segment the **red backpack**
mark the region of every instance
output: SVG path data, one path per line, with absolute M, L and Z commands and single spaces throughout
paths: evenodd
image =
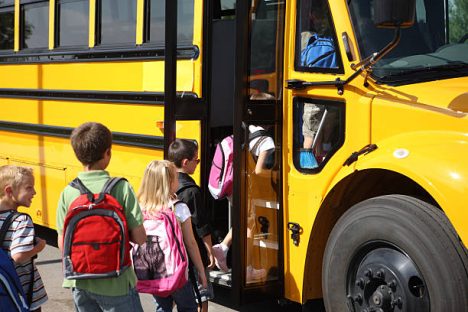
M 115 185 L 125 178 L 112 178 L 107 181 L 100 193 L 96 194 L 91 193 L 81 181 L 77 178 L 69 184 L 80 191 L 80 195 L 72 202 L 65 218 L 63 242 L 63 266 L 65 278 L 70 279 L 91 279 L 115 277 L 121 275 L 126 268 L 131 267 L 130 248 L 126 218 L 122 206 L 110 193 Z

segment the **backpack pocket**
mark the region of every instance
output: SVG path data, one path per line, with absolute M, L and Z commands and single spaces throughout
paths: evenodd
M 139 280 L 148 280 L 159 279 L 163 278 L 167 276 L 167 272 L 165 263 L 164 258 L 164 254 L 159 242 L 159 237 L 155 236 L 149 235 L 146 242 L 140 246 L 136 245 L 133 250 L 132 254 L 133 258 L 135 272 Z

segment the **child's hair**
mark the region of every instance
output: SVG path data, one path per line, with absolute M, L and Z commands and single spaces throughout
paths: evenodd
M 185 159 L 192 160 L 196 153 L 198 148 L 198 143 L 194 140 L 181 139 L 177 139 L 171 143 L 168 149 L 168 160 L 172 161 L 178 168 L 182 168 L 182 161 Z
M 138 199 L 142 209 L 150 213 L 155 213 L 165 207 L 169 207 L 170 203 L 176 196 L 171 191 L 171 185 L 174 180 L 177 179 L 177 170 L 174 164 L 167 160 L 154 160 L 149 163 L 145 170 L 144 174 L 138 195 Z
M 103 156 L 107 149 L 111 148 L 112 142 L 112 133 L 107 127 L 102 124 L 94 122 L 87 122 L 74 129 L 71 135 L 71 144 L 78 160 L 84 165 L 90 165 L 95 163 L 103 158 Z
M 32 168 L 12 165 L 6 165 L 0 167 L 0 197 L 5 196 L 4 190 L 7 185 L 11 185 L 13 189 L 17 189 L 21 184 L 24 181 L 25 177 L 33 177 L 33 172 Z

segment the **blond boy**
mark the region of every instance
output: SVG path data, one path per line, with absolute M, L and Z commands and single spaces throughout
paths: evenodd
M 21 214 L 15 218 L 6 234 L 2 248 L 6 251 L 13 260 L 24 291 L 27 298 L 32 299 L 29 303 L 31 311 L 41 311 L 41 305 L 45 303 L 48 298 L 41 277 L 32 259 L 44 249 L 46 244 L 45 240 L 35 237 L 34 225 L 31 218 L 25 214 Z M 9 165 L 0 167 L 0 227 L 7 217 L 21 206 L 26 207 L 30 207 L 33 198 L 36 193 L 34 186 L 34 176 L 31 168 Z

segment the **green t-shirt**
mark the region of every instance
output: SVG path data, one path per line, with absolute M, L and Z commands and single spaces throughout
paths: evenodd
M 76 287 L 99 295 L 112 296 L 120 296 L 128 294 L 129 289 L 134 288 L 136 281 L 136 277 L 133 268 L 128 268 L 120 276 L 112 278 L 97 279 L 71 280 L 64 279 L 62 286 L 66 288 Z M 144 223 L 143 218 L 134 190 L 128 182 L 124 181 L 118 183 L 113 189 L 111 193 L 119 202 L 123 207 L 127 221 L 128 229 L 130 230 Z M 57 212 L 57 232 L 62 235 L 65 216 L 71 203 L 81 194 L 78 190 L 68 185 L 62 192 L 58 203 Z M 110 177 L 107 171 L 101 170 L 94 170 L 96 171 L 79 172 L 78 177 L 89 190 L 94 193 L 99 193 L 102 189 L 105 183 Z

